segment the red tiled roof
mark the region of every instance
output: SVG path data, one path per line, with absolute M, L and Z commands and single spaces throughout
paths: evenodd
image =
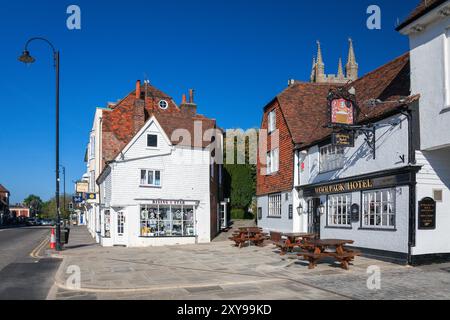
M 0 185 L 0 192 L 6 193 L 10 193 L 9 192 L 1 183 Z
M 419 97 L 410 97 L 410 77 L 409 52 L 400 57 L 373 71 L 361 78 L 349 84 L 348 87 L 355 87 L 357 102 L 361 110 L 358 121 L 360 123 L 375 119 L 394 111 Z M 336 85 L 297 82 L 280 94 L 277 98 L 284 115 L 294 143 L 299 144 L 303 147 L 309 146 L 327 138 L 333 131 L 324 127 L 328 122 L 327 97 L 330 89 Z M 379 99 L 384 103 L 371 106 L 367 103 L 373 99 Z
M 400 24 L 396 29 L 398 31 L 402 29 L 434 9 L 449 0 L 421 0 L 419 4 L 417 6 L 410 14 L 405 21 Z
M 174 145 L 195 146 L 194 135 L 194 124 L 197 120 L 202 122 L 202 135 L 206 130 L 216 128 L 216 121 L 197 114 L 191 114 L 180 109 L 170 97 L 155 87 L 147 85 L 147 97 L 145 100 L 145 122 L 154 115 L 169 138 L 176 129 L 186 129 L 191 135 L 191 141 L 172 141 Z M 144 101 L 136 99 L 135 90 L 129 94 L 117 104 L 108 109 L 104 110 L 102 122 L 102 137 L 103 162 L 106 163 L 114 159 L 133 138 L 136 134 L 134 112 L 135 104 Z M 159 107 L 160 100 L 166 100 L 169 104 L 168 108 L 164 110 Z M 210 143 L 203 141 L 201 147 L 205 147 Z M 144 86 L 140 90 L 145 91 Z

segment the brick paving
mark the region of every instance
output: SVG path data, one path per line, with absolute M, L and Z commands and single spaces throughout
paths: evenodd
M 249 247 L 241 249 L 233 247 L 231 242 L 221 241 L 205 245 L 143 248 L 103 248 L 95 245 L 85 229 L 79 228 L 74 233 L 78 243 L 68 247 L 63 254 L 65 258 L 58 272 L 55 284 L 48 299 L 134 299 L 141 300 L 164 299 L 181 300 L 212 299 L 216 300 L 281 299 L 315 300 L 320 299 L 399 299 L 450 299 L 450 264 L 446 264 L 415 268 L 359 257 L 349 271 L 345 271 L 332 261 L 325 261 L 313 270 L 309 270 L 305 261 L 298 260 L 294 255 L 281 257 L 272 245 L 268 244 L 263 248 Z M 367 289 L 367 267 L 376 265 L 381 269 L 381 290 L 371 290 Z M 66 281 L 69 276 L 66 272 L 67 268 L 76 265 L 81 269 L 81 289 L 72 290 L 66 286 Z

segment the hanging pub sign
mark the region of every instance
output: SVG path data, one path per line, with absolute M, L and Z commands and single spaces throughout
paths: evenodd
M 347 91 L 349 90 L 343 86 L 339 88 L 335 88 L 330 90 L 328 96 L 328 102 L 329 124 L 331 126 L 351 126 L 355 124 L 359 109 L 357 105 L 355 96 Z
M 436 228 L 436 203 L 434 199 L 430 198 L 425 198 L 419 202 L 418 220 L 419 224 L 418 226 L 419 230 L 435 230 Z
M 349 147 L 353 148 L 354 146 L 354 133 L 352 132 L 336 132 L 332 134 L 332 145 L 335 146 Z

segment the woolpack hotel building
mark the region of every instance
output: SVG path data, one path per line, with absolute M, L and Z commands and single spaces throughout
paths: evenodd
M 340 61 L 337 75 L 326 75 L 320 43 L 309 82 L 290 81 L 288 87 L 265 106 L 261 128 L 279 135 L 279 143 L 274 146 L 268 138 L 266 161 L 259 161 L 257 181 L 258 224 L 268 231 L 313 233 L 323 239 L 347 239 L 356 241 L 354 246 L 360 248 L 365 254 L 402 263 L 416 264 L 450 259 L 450 132 L 448 128 L 450 111 L 450 53 L 449 27 L 450 1 L 423 1 L 397 30 L 410 37 L 411 51 L 358 78 L 358 64 L 351 40 L 345 71 Z

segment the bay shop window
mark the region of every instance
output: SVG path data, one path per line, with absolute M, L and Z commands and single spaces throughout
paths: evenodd
M 195 210 L 194 206 L 186 205 L 140 205 L 140 219 L 141 237 L 191 237 L 195 236 Z

